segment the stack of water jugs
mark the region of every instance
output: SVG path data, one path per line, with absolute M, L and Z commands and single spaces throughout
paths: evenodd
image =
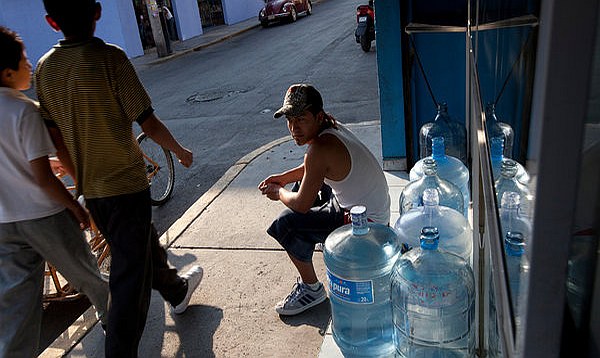
M 446 106 L 441 106 L 433 124 L 421 130 L 420 144 L 432 146 L 419 151 L 427 155 L 416 163 L 410 172 L 410 182 L 400 195 L 400 216 L 393 228 L 384 225 L 368 222 L 365 206 L 357 206 L 351 209 L 352 223 L 338 228 L 325 241 L 324 258 L 327 269 L 332 315 L 332 333 L 337 344 L 345 357 L 475 357 L 475 286 L 472 265 L 472 231 L 468 221 L 468 210 L 470 203 L 469 172 L 461 160 L 446 153 L 460 153 L 463 147 L 446 150 L 444 131 L 437 130 L 436 122 L 447 117 Z M 514 262 L 523 269 L 523 247 L 530 230 L 525 215 L 521 216 L 524 200 L 529 194 L 521 183 L 529 178 L 521 165 L 503 156 L 503 139 L 492 140 L 492 163 L 495 168 L 496 190 L 501 206 L 501 218 L 509 265 Z M 460 137 L 461 133 L 448 135 L 453 138 Z

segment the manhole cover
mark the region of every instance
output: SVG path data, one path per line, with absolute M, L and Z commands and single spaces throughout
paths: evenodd
M 231 99 L 239 94 L 248 92 L 248 89 L 243 89 L 239 90 L 212 90 L 201 93 L 195 93 L 190 96 L 186 99 L 186 102 L 197 103 L 210 102 L 222 99 Z

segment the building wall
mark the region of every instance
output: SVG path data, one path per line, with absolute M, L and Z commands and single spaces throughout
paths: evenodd
M 231 25 L 249 19 L 253 17 L 258 17 L 258 13 L 264 5 L 264 0 L 222 0 L 222 3 L 225 21 L 226 24 Z
M 185 40 L 202 34 L 203 33 L 197 0 L 172 0 L 173 10 L 173 15 L 174 15 L 180 40 Z
M 51 29 L 45 20 L 45 11 L 41 0 L 0 0 L 0 24 L 9 28 L 19 33 L 24 41 L 30 61 L 35 65 L 41 56 L 59 40 L 63 38 L 62 34 Z M 131 0 L 105 0 L 100 2 L 102 6 L 102 16 L 97 24 L 96 35 L 107 42 L 115 44 L 123 48 L 129 57 L 144 55 L 137 27 L 133 5 Z
M 20 34 L 25 43 L 29 59 L 35 65 L 44 53 L 62 38 L 62 34 L 51 29 L 45 20 L 45 11 L 41 0 L 0 0 L 0 25 L 5 26 Z M 140 56 L 144 54 L 139 34 L 132 0 L 99 0 L 102 6 L 102 18 L 97 22 L 96 35 L 106 42 L 114 44 L 122 48 L 130 58 Z M 203 34 L 197 0 L 172 0 L 174 14 L 180 38 L 184 40 Z M 225 24 L 231 25 L 257 16 L 260 9 L 264 4 L 263 0 L 222 0 L 225 19 Z

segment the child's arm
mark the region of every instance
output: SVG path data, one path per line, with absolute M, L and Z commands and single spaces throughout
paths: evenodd
M 51 126 L 47 126 L 48 131 L 56 149 L 56 155 L 67 173 L 74 180 L 76 180 L 75 170 L 68 152 L 59 129 L 56 127 Z
M 180 163 L 186 167 L 189 167 L 193 161 L 193 155 L 191 151 L 181 145 L 173 136 L 169 130 L 159 118 L 152 112 L 141 124 L 142 130 L 153 140 L 158 144 L 174 153 L 178 159 Z
M 48 157 L 44 156 L 30 161 L 30 163 L 36 182 L 43 191 L 52 199 L 61 204 L 71 211 L 75 218 L 79 223 L 80 227 L 82 230 L 89 227 L 89 217 L 86 211 L 74 198 L 66 189 L 63 184 L 54 174 L 51 169 Z

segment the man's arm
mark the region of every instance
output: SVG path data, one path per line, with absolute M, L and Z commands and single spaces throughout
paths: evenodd
M 66 189 L 63 184 L 53 173 L 47 156 L 45 156 L 29 161 L 34 175 L 34 178 L 39 187 L 53 200 L 61 204 L 73 213 L 82 230 L 89 227 L 89 217 L 86 211 L 74 198 Z
M 284 186 L 290 183 L 295 182 L 302 180 L 304 173 L 304 163 L 303 163 L 297 167 L 284 172 L 280 174 L 275 174 L 268 177 L 259 184 L 258 187 L 261 191 L 266 188 L 268 184 L 274 183 L 279 185 L 283 187 Z
M 325 154 L 322 145 L 312 144 L 305 155 L 303 167 L 304 169 L 303 174 L 298 192 L 293 192 L 276 183 L 269 183 L 262 193 L 266 195 L 272 200 L 278 200 L 291 209 L 297 212 L 304 213 L 308 212 L 312 206 L 324 181 L 327 171 L 327 155 Z
M 190 167 L 193 161 L 193 155 L 191 151 L 184 147 L 175 139 L 170 131 L 158 117 L 152 112 L 141 124 L 142 130 L 153 140 L 158 144 L 174 153 L 178 159 L 180 163 L 186 167 Z

